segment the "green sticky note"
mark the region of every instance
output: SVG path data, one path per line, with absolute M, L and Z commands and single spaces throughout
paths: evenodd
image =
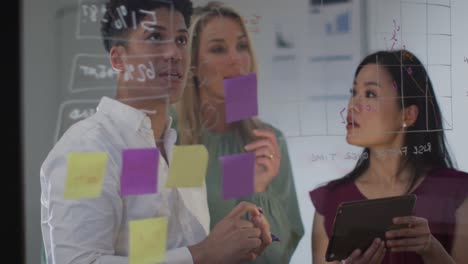
M 67 176 L 65 185 L 64 198 L 69 199 L 96 198 L 101 195 L 103 181 L 105 174 L 108 158 L 107 154 L 104 152 L 83 152 L 79 153 L 71 153 L 67 155 Z
M 168 219 L 164 216 L 159 218 L 154 218 L 139 220 L 134 220 L 129 222 L 129 230 L 130 234 L 129 245 L 129 264 L 148 264 L 159 263 L 165 261 L 166 255 L 167 228 L 168 224 Z
M 189 145 L 185 146 L 175 146 L 173 152 L 169 170 L 169 175 L 166 184 L 166 188 L 193 187 L 198 187 L 202 186 L 206 174 L 208 159 L 208 151 L 204 145 Z

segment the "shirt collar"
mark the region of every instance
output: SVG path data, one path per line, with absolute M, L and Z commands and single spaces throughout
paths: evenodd
M 110 117 L 114 120 L 121 124 L 129 127 L 136 131 L 140 128 L 146 115 L 145 113 L 139 110 L 118 101 L 105 96 L 101 99 L 96 111 L 101 112 Z
M 125 126 L 127 126 L 136 131 L 140 130 L 142 128 L 147 129 L 151 129 L 151 122 L 148 116 L 142 111 L 134 108 L 116 100 L 105 96 L 101 99 L 97 109 L 97 111 L 111 117 L 112 119 Z M 171 128 L 173 119 L 170 115 L 169 117 L 168 124 L 164 132 L 163 137 L 164 142 L 168 142 L 170 146 L 170 144 L 174 144 L 177 138 L 177 134 L 175 130 Z

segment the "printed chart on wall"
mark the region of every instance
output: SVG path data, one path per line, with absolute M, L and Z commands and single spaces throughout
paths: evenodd
M 263 71 L 271 71 L 268 82 L 268 99 L 263 99 L 264 104 L 263 109 L 264 117 L 280 127 L 287 137 L 304 137 L 313 136 L 344 135 L 343 125 L 344 117 L 340 112 L 346 105 L 349 98 L 348 87 L 352 81 L 353 69 L 362 57 L 362 52 L 365 36 L 361 29 L 362 25 L 362 1 L 313 1 L 293 3 L 276 3 L 276 7 L 271 10 L 275 15 L 270 20 L 269 30 L 273 31 L 271 41 L 273 46 L 268 65 L 264 62 Z M 276 111 L 283 108 L 285 111 Z

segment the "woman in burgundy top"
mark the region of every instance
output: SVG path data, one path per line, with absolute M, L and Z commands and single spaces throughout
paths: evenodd
M 386 242 L 376 239 L 366 251 L 355 250 L 344 262 L 348 264 L 366 263 L 438 263 L 468 263 L 468 249 L 466 245 L 468 238 L 468 174 L 455 169 L 446 146 L 441 113 L 434 92 L 431 82 L 423 65 L 412 53 L 403 50 L 389 52 L 383 51 L 368 55 L 357 68 L 348 109 L 346 141 L 350 144 L 365 147 L 353 171 L 342 177 L 310 192 L 311 199 L 316 209 L 314 217 L 312 239 L 312 251 L 314 263 L 325 263 L 325 255 L 337 207 L 343 202 L 396 196 L 412 193 L 417 195 L 414 216 L 401 217 L 393 220 L 395 224 L 408 224 L 409 228 L 386 232 Z

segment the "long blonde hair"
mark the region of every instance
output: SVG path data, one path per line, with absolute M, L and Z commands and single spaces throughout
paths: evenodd
M 238 22 L 245 34 L 247 39 L 249 52 L 252 62 L 250 72 L 257 73 L 258 70 L 254 52 L 252 48 L 252 43 L 247 29 L 240 14 L 230 7 L 220 2 L 213 1 L 204 6 L 195 8 L 194 13 L 191 19 L 192 22 L 189 30 L 190 38 L 188 42 L 188 47 L 190 51 L 190 69 L 187 79 L 187 83 L 182 98 L 176 105 L 180 143 L 184 145 L 197 144 L 201 143 L 202 126 L 200 90 L 198 80 L 193 71 L 197 67 L 199 60 L 198 55 L 200 43 L 200 34 L 203 29 L 203 25 L 215 17 L 226 17 L 231 18 Z M 263 127 L 263 123 L 258 118 L 250 118 L 233 123 L 233 127 L 243 139 L 247 139 L 248 142 L 253 140 L 252 130 Z

